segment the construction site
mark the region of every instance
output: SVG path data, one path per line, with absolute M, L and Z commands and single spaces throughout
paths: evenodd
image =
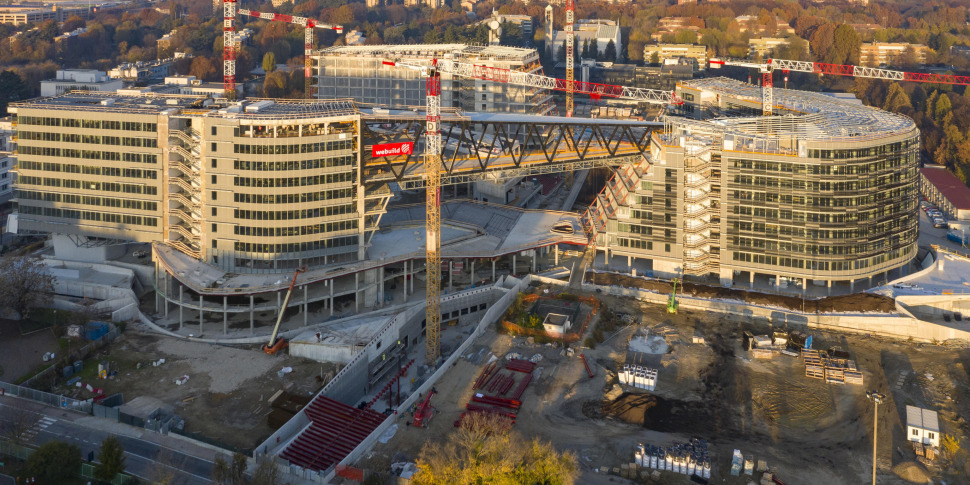
M 759 69 L 763 86 L 717 77 L 680 82 L 673 92 L 574 81 L 572 36 L 566 36 L 567 80 L 544 76 L 533 51 L 448 45 L 336 48 L 312 55 L 313 28 L 342 29 L 300 17 L 240 10 L 225 1 L 225 97 L 161 94 L 141 89 L 64 95 L 10 104 L 19 136 L 18 209 L 10 221 L 21 235 L 50 235 L 44 255 L 62 308 L 78 310 L 81 299 L 97 297 L 96 310 L 129 328 L 79 365 L 69 361 L 35 384 L 71 399 L 79 409 L 154 431 L 179 433 L 274 463 L 294 483 L 360 482 L 365 475 L 412 475 L 423 444 L 442 441 L 472 413 L 504 415 L 524 437 L 538 437 L 578 456 L 581 483 L 710 481 L 806 484 L 868 481 L 874 439 L 876 473 L 884 483 L 956 482 L 970 474 L 970 457 L 958 444 L 968 442 L 970 330 L 960 323 L 970 304 L 963 289 L 970 264 L 965 256 L 920 243 L 917 177 L 919 133 L 911 119 L 818 93 L 772 88 L 773 69 L 896 80 L 905 78 L 895 71 L 772 59 L 757 63 L 712 59 L 711 64 Z M 305 27 L 307 100 L 236 99 L 233 27 L 237 14 Z M 659 105 L 657 120 L 574 118 L 574 95 Z M 372 80 L 391 101 L 398 86 L 421 105 L 312 99 L 312 70 L 317 69 L 319 89 L 344 94 Z M 944 445 L 910 445 L 906 420 L 908 405 L 937 411 Z M 561 117 L 553 115 L 552 91 L 566 93 Z M 479 91 L 496 112 L 474 111 Z M 572 1 L 566 5 L 566 32 L 573 31 Z M 102 172 L 100 159 L 127 167 Z M 441 96 L 458 83 L 461 93 Z

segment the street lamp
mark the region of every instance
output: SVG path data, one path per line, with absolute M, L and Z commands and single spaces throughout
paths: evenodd
M 873 457 L 872 480 L 873 485 L 876 485 L 876 463 L 877 441 L 877 437 L 878 429 L 877 425 L 878 419 L 878 405 L 883 402 L 885 396 L 881 393 L 874 391 L 867 391 L 866 394 L 867 398 L 874 402 L 874 424 L 873 447 Z

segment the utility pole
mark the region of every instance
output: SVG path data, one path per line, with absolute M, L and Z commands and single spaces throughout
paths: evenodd
M 866 393 L 867 397 L 874 402 L 874 424 L 873 447 L 872 485 L 876 485 L 876 468 L 877 464 L 876 460 L 877 456 L 878 411 L 878 405 L 882 402 L 885 397 L 883 394 L 875 391 L 867 391 Z

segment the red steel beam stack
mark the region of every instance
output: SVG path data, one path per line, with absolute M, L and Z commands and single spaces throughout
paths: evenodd
M 496 362 L 491 362 L 493 363 L 488 364 L 476 380 L 473 388 L 478 389 L 482 388 L 495 370 L 497 366 Z
M 580 354 L 580 358 L 581 358 L 584 364 L 587 373 L 589 378 L 593 378 L 595 376 L 594 375 L 586 359 L 584 354 Z
M 520 372 L 526 373 L 530 373 L 535 369 L 536 364 L 527 360 L 519 359 L 511 359 L 506 364 L 506 368 L 510 370 Z
M 524 391 L 531 381 L 532 377 L 532 374 L 526 374 L 523 379 L 515 389 L 509 399 L 520 400 L 522 395 Z
M 472 401 L 481 403 L 494 405 L 512 409 L 519 409 L 521 405 L 521 401 L 517 400 L 485 395 L 479 393 L 472 396 Z

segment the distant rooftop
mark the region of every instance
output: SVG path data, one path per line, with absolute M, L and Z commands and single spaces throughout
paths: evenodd
M 537 57 L 539 53 L 534 49 L 489 45 L 484 46 L 463 44 L 415 44 L 411 45 L 386 45 L 336 46 L 320 50 L 320 55 L 359 56 L 396 58 L 405 57 L 418 57 L 459 59 L 466 58 L 476 59 L 487 58 L 494 60 L 521 60 L 525 58 Z
M 958 210 L 970 210 L 970 189 L 952 173 L 944 167 L 930 165 L 920 169 L 922 174 L 926 177 L 929 182 L 934 185 L 953 206 Z

